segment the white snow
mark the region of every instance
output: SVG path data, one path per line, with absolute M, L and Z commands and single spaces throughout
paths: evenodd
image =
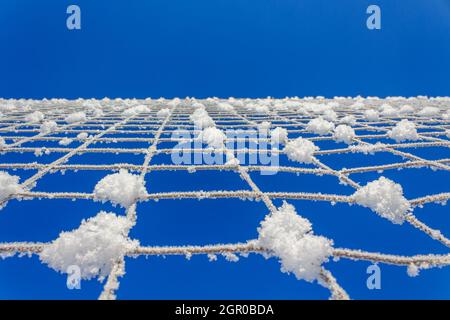
M 403 105 L 399 110 L 399 114 L 405 115 L 408 114 L 414 113 L 415 109 L 410 105 Z
M 337 116 L 336 112 L 330 109 L 324 112 L 322 116 L 323 118 L 324 119 L 331 122 L 336 122 L 338 117 Z
M 378 121 L 379 119 L 379 114 L 376 110 L 370 109 L 364 112 L 365 119 L 368 121 Z
M 409 264 L 407 268 L 407 272 L 408 276 L 413 277 L 415 277 L 419 275 L 420 270 L 418 266 L 414 264 Z
M 7 144 L 4 138 L 2 137 L 0 137 L 0 147 L 6 147 L 7 145 Z
M 73 140 L 69 138 L 65 137 L 59 141 L 58 144 L 63 146 L 67 146 L 73 142 Z
M 68 115 L 65 119 L 66 122 L 70 124 L 73 123 L 84 121 L 88 120 L 87 119 L 86 114 L 83 112 L 76 112 Z
M 443 113 L 442 118 L 445 120 L 450 120 L 450 110 L 449 110 L 445 113 Z
M 271 127 L 271 123 L 267 121 L 260 122 L 257 126 L 258 131 L 263 134 L 268 134 L 269 131 Z
M 319 118 L 312 119 L 307 125 L 306 130 L 309 130 L 308 131 L 316 134 L 323 135 L 330 133 L 334 128 L 334 124 L 333 123 L 323 119 L 322 117 L 317 117 Z
M 270 132 L 271 143 L 274 144 L 286 144 L 288 141 L 288 132 L 285 128 L 277 127 Z
M 403 190 L 401 185 L 394 182 L 393 181 L 382 176 L 377 180 L 370 182 L 365 186 L 356 191 L 352 196 L 357 204 L 369 208 L 381 216 L 389 220 L 395 224 L 403 224 L 405 217 L 411 209 L 410 203 L 408 201 L 403 195 Z
M 82 132 L 78 134 L 77 137 L 79 139 L 84 139 L 88 138 L 88 133 L 86 132 Z
M 190 115 L 190 119 L 194 124 L 195 126 L 201 129 L 215 126 L 213 119 L 209 116 L 207 112 L 204 108 L 201 107 L 197 109 Z
M 373 154 L 378 151 L 380 151 L 386 148 L 386 144 L 380 143 L 382 142 L 378 142 L 374 144 L 361 144 L 349 146 L 349 150 L 350 149 L 352 153 L 356 153 Z
M 429 107 L 425 107 L 418 112 L 417 114 L 420 116 L 427 117 L 438 116 L 440 112 L 439 108 L 435 107 L 433 107 L 427 106 Z
M 267 215 L 258 230 L 259 236 L 257 242 L 258 245 L 270 251 L 271 255 L 279 257 L 281 265 L 281 271 L 287 273 L 293 273 L 300 280 L 305 280 L 311 282 L 319 278 L 323 263 L 327 262 L 332 254 L 332 250 L 333 242 L 325 237 L 313 235 L 311 223 L 306 219 L 298 215 L 294 207 L 286 202 L 283 202 L 283 205 L 277 211 Z
M 81 278 L 87 280 L 97 277 L 101 280 L 108 276 L 115 262 L 122 257 L 128 252 L 133 250 L 139 245 L 139 241 L 129 239 L 128 232 L 133 225 L 126 217 L 118 216 L 113 213 L 109 213 L 101 211 L 94 217 L 87 220 L 83 220 L 79 228 L 69 232 L 61 232 L 58 238 L 45 247 L 39 255 L 40 260 L 51 268 L 62 273 L 67 273 L 68 267 L 74 265 L 80 268 Z
M 356 123 L 356 118 L 352 115 L 348 115 L 346 116 L 341 119 L 340 120 L 341 123 L 349 125 L 355 125 Z
M 387 104 L 383 104 L 381 107 L 381 115 L 385 117 L 394 117 L 398 115 L 398 110 L 392 107 L 391 105 Z
M 156 114 L 157 118 L 161 119 L 165 119 L 170 113 L 170 109 L 168 108 L 162 108 L 164 109 L 160 109 Z
M 43 113 L 39 111 L 36 111 L 32 113 L 25 116 L 25 121 L 33 123 L 39 122 L 43 120 L 44 119 L 44 115 Z
M 295 161 L 308 164 L 313 162 L 314 157 L 314 153 L 320 149 L 314 143 L 306 139 L 300 137 L 287 143 L 284 149 L 289 159 Z
M 408 119 L 404 119 L 397 123 L 395 127 L 391 129 L 388 133 L 388 136 L 396 141 L 397 143 L 408 140 L 418 140 L 419 138 L 416 128 L 416 127 L 415 123 L 407 120 Z
M 222 102 L 216 105 L 219 110 L 223 111 L 232 112 L 234 111 L 234 107 L 231 104 Z
M 351 144 L 356 135 L 354 130 L 352 127 L 345 125 L 339 125 L 335 128 L 334 133 L 334 137 L 337 143 L 338 142 L 343 142 L 347 144 Z
M 45 121 L 45 122 L 41 124 L 40 128 L 40 132 L 44 134 L 47 134 L 52 132 L 56 130 L 58 126 L 56 122 L 54 121 Z
M 235 254 L 231 252 L 226 252 L 222 253 L 222 254 L 227 261 L 232 262 L 237 262 L 239 261 L 239 257 Z
M 103 202 L 110 201 L 115 205 L 119 205 L 125 208 L 127 208 L 135 202 L 144 198 L 147 196 L 147 192 L 143 178 L 138 175 L 128 173 L 127 170 L 122 169 L 117 173 L 111 174 L 106 176 L 97 183 L 94 189 L 94 200 Z
M 207 144 L 209 147 L 214 148 L 221 149 L 219 148 L 224 148 L 224 142 L 226 138 L 226 137 L 225 133 L 221 130 L 214 127 L 209 127 L 207 128 L 202 130 L 202 132 L 197 137 L 203 144 Z
M 9 197 L 17 193 L 23 192 L 23 190 L 19 182 L 19 176 L 10 175 L 10 174 L 4 171 L 0 171 L 0 201 L 4 201 L 5 200 Z M 0 209 L 4 207 L 6 205 L 5 203 L 2 205 L 0 205 Z
M 105 114 L 104 113 L 100 108 L 94 108 L 90 109 L 90 111 L 93 117 L 101 117 Z
M 150 112 L 150 110 L 147 106 L 143 105 L 139 105 L 129 108 L 122 112 L 122 115 L 126 117 L 134 116 L 139 114 L 142 113 L 146 113 Z

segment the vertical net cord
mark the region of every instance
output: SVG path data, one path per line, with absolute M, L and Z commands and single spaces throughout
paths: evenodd
M 122 256 L 114 265 L 109 275 L 101 293 L 98 300 L 114 300 L 117 298 L 116 294 L 116 290 L 118 289 L 120 284 L 118 278 L 123 276 L 125 273 L 125 260 Z M 162 133 L 167 124 L 170 120 L 177 106 L 174 106 L 164 120 L 155 135 L 152 145 L 148 148 L 147 153 L 144 159 L 143 168 L 140 174 L 140 178 L 144 180 L 148 170 L 148 166 L 156 151 L 159 140 Z M 126 210 L 126 217 L 131 223 L 131 227 L 128 231 L 128 234 L 136 223 L 137 217 L 136 209 L 137 205 L 137 200 Z
M 331 294 L 331 299 L 346 300 L 351 299 L 344 289 L 339 285 L 337 281 L 331 273 L 331 272 L 322 267 L 322 270 L 320 274 L 320 278 L 322 285 L 329 289 Z M 252 190 L 260 194 L 264 202 L 268 208 L 270 212 L 275 212 L 276 208 L 270 198 L 266 194 L 261 192 L 261 191 L 253 181 L 250 176 L 246 170 L 239 170 L 244 180 L 248 182 Z M 257 125 L 254 121 L 250 121 L 247 117 L 237 114 L 240 118 L 252 126 L 257 127 Z

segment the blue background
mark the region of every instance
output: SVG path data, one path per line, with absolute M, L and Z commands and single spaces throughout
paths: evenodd
M 360 95 L 449 95 L 450 59 L 450 2 L 445 0 L 375 1 L 351 0 L 330 1 L 310 0 L 241 0 L 175 1 L 161 0 L 97 1 L 3 0 L 0 5 L 0 96 L 7 98 L 82 97 L 206 97 L 210 96 L 260 97 Z M 251 255 L 237 263 L 227 262 L 222 258 L 210 264 L 204 256 L 195 256 L 189 261 L 182 257 L 159 257 L 127 259 L 127 275 L 122 279 L 118 298 L 328 298 L 328 291 L 320 286 L 301 281 L 280 272 L 278 262 Z M 138 207 L 138 223 L 131 235 L 145 245 L 205 244 L 244 241 L 257 237 L 256 228 L 267 212 L 262 203 L 236 200 L 182 200 L 140 203 Z M 302 201 L 288 201 L 295 205 L 299 213 L 312 221 L 316 233 L 334 239 L 335 246 L 398 254 L 447 253 L 447 249 L 408 225 L 396 226 L 361 207 Z M 123 213 L 122 209 L 87 201 L 37 200 L 33 201 L 12 201 L 0 213 L 0 241 L 49 241 L 57 237 L 60 231 L 77 228 L 82 218 L 94 216 L 100 209 Z M 366 286 L 368 263 L 343 260 L 326 264 L 352 298 L 450 298 L 450 268 L 422 271 L 418 278 L 406 276 L 406 268 L 382 265 L 382 290 L 369 291 Z M 95 280 L 82 283 L 82 291 L 66 290 L 65 278 L 33 258 L 0 260 L 0 298 L 97 298 L 102 286 Z M 148 191 L 243 189 L 247 187 L 236 174 L 224 172 L 217 173 L 151 172 L 146 177 Z M 281 174 L 265 177 L 256 172 L 251 175 L 262 190 L 302 191 L 351 194 L 354 190 L 339 184 L 335 177 Z M 407 169 L 400 171 L 388 171 L 382 174 L 404 185 L 406 198 L 411 198 L 448 190 L 450 173 L 425 169 Z M 46 175 L 34 190 L 91 192 L 96 182 L 109 172 L 84 172 Z M 398 157 L 387 154 L 368 156 L 354 154 L 323 156 L 320 160 L 334 168 L 349 167 L 400 161 Z M 449 235 L 450 231 L 448 206 L 428 205 L 414 211 L 421 220 Z M 366 27 L 366 9 L 369 4 L 379 4 L 382 10 L 382 31 L 369 31 Z M 66 30 L 66 9 L 69 4 L 78 4 L 82 11 L 82 31 Z M 119 161 L 116 155 L 97 157 L 88 154 L 72 158 L 69 163 L 111 163 Z M 36 158 L 25 155 L 1 155 L 1 162 L 51 161 L 57 158 L 57 153 Z M 407 150 L 425 157 L 449 157 L 448 150 L 430 150 Z M 378 178 L 378 173 L 352 175 L 360 183 Z M 120 162 L 143 163 L 143 156 L 120 157 Z M 167 157 L 154 157 L 152 164 L 167 162 Z M 35 172 L 16 171 L 22 180 Z M 335 148 L 335 142 L 321 143 L 321 148 Z M 37 146 L 36 141 L 23 146 Z

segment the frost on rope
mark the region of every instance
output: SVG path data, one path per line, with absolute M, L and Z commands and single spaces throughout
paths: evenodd
M 67 146 L 73 142 L 73 140 L 69 138 L 65 137 L 59 141 L 58 144 L 63 146 Z
M 195 126 L 201 129 L 215 126 L 215 122 L 213 120 L 208 114 L 204 107 L 200 107 L 194 111 L 190 116 L 190 120 L 194 123 Z
M 69 123 L 69 124 L 77 122 L 86 121 L 87 119 L 86 114 L 83 112 L 74 112 L 76 113 L 72 113 L 65 117 L 65 122 Z
M 271 127 L 271 123 L 267 121 L 260 122 L 257 126 L 258 131 L 264 134 L 268 134 L 269 131 Z
M 388 132 L 388 136 L 396 141 L 397 143 L 409 140 L 418 140 L 419 138 L 416 128 L 416 126 L 414 122 L 409 121 L 405 119 L 404 119 L 399 122 L 398 122 L 394 128 Z
M 23 190 L 19 182 L 19 177 L 17 176 L 11 175 L 8 173 L 4 171 L 0 171 L 0 202 L 2 202 L 11 196 L 17 193 L 23 192 Z M 0 209 L 1 209 L 7 204 L 5 203 L 1 204 L 0 205 Z
M 78 134 L 77 137 L 79 139 L 87 139 L 89 135 L 87 134 L 89 133 L 83 132 L 82 132 Z
M 319 117 L 310 121 L 307 125 L 306 130 L 307 130 L 313 133 L 321 135 L 325 135 L 329 133 L 334 129 L 334 125 L 333 123 L 326 120 L 321 117 Z
M 266 216 L 258 230 L 259 236 L 255 244 L 268 250 L 271 256 L 275 256 L 280 259 L 281 267 L 281 271 L 287 273 L 293 273 L 300 280 L 305 280 L 311 282 L 318 279 L 322 268 L 322 264 L 328 261 L 330 256 L 332 255 L 333 241 L 321 236 L 317 236 L 313 234 L 311 223 L 306 219 L 298 215 L 294 207 L 286 202 L 283 202 L 283 205 L 276 211 Z
M 168 108 L 162 108 L 164 109 L 160 109 L 156 114 L 156 116 L 160 119 L 165 119 L 170 113 L 170 109 Z
M 136 201 L 144 199 L 148 194 L 145 185 L 144 179 L 138 175 L 128 173 L 127 170 L 122 169 L 117 173 L 108 175 L 99 181 L 94 188 L 94 200 L 104 202 L 109 201 L 114 205 L 119 205 L 125 208 L 127 208 Z
M 25 116 L 25 121 L 33 123 L 36 123 L 42 121 L 44 119 L 44 115 L 43 113 L 39 111 L 36 111 L 32 113 Z
M 81 278 L 87 280 L 97 277 L 101 280 L 108 276 L 115 262 L 122 257 L 128 252 L 138 247 L 139 241 L 130 239 L 127 234 L 132 226 L 132 222 L 125 217 L 101 211 L 94 217 L 87 220 L 83 220 L 79 228 L 69 232 L 62 232 L 56 240 L 52 241 L 49 245 L 44 247 L 43 251 L 39 254 L 40 260 L 51 268 L 62 273 L 66 273 L 69 266 L 75 265 L 79 267 L 81 272 Z
M 384 177 L 381 177 L 377 180 L 370 182 L 365 186 L 356 191 L 352 196 L 357 204 L 367 207 L 374 211 L 382 217 L 387 219 L 396 224 L 402 224 L 406 216 L 411 210 L 411 206 L 407 199 L 403 195 L 403 190 L 400 184 L 398 184 Z
M 378 121 L 379 119 L 379 114 L 376 110 L 370 109 L 364 112 L 365 119 L 368 121 Z
M 225 133 L 221 130 L 214 127 L 209 127 L 205 129 L 198 135 L 197 139 L 203 143 L 203 144 L 207 144 L 210 147 L 219 149 L 224 147 L 224 142 L 226 138 L 226 137 Z
M 356 124 L 356 118 L 352 115 L 347 115 L 340 119 L 340 122 L 344 124 L 351 125 L 349 126 L 354 125 Z
M 277 127 L 271 131 L 270 134 L 271 143 L 274 144 L 286 144 L 288 141 L 288 132 L 285 128 Z
M 427 106 L 420 110 L 417 114 L 420 116 L 425 117 L 429 117 L 438 116 L 440 113 L 440 109 L 435 107 Z
M 378 142 L 374 144 L 361 144 L 349 146 L 350 151 L 353 153 L 362 153 L 367 155 L 368 154 L 373 154 L 376 152 L 384 150 L 387 147 L 386 144 L 380 143 L 382 142 Z
M 122 112 L 122 115 L 128 117 L 137 115 L 141 113 L 146 113 L 150 112 L 150 110 L 147 106 L 143 105 L 139 105 L 137 106 L 136 106 L 129 108 Z
M 51 121 L 46 121 L 41 124 L 40 128 L 40 132 L 44 134 L 47 134 L 52 132 L 56 130 L 58 126 L 56 122 L 49 120 Z
M 291 160 L 296 161 L 302 163 L 309 164 L 313 162 L 314 156 L 314 152 L 318 151 L 319 147 L 312 142 L 306 139 L 300 137 L 292 141 L 288 142 L 284 149 L 288 158 Z
M 334 133 L 334 138 L 335 138 L 337 142 L 343 142 L 347 144 L 351 144 L 356 135 L 354 130 L 352 127 L 345 125 L 340 125 L 335 128 Z

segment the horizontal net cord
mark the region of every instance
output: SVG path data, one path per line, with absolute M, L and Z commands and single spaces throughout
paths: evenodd
M 139 171 L 143 170 L 143 166 L 126 163 L 122 164 L 115 164 L 93 165 L 73 164 L 59 165 L 52 168 L 56 171 L 63 170 L 72 170 L 76 171 L 80 170 L 107 171 L 116 171 L 121 169 L 125 169 L 133 171 Z M 163 165 L 149 165 L 147 169 L 149 171 L 172 171 L 176 170 L 191 171 L 191 172 L 196 171 L 208 170 L 215 171 L 237 171 L 236 165 L 167 165 L 161 164 Z M 244 167 L 249 171 L 263 171 L 286 172 L 310 174 L 315 174 L 319 175 L 326 174 L 333 174 L 328 170 L 283 166 L 266 166 L 250 165 Z M 33 163 L 4 163 L 0 165 L 0 169 L 17 169 L 38 170 L 45 167 L 47 164 Z
M 256 241 L 252 240 L 245 243 L 205 245 L 159 246 L 140 246 L 134 250 L 125 254 L 132 257 L 145 256 L 193 255 L 216 254 L 233 253 L 237 254 L 256 253 L 271 254 L 267 250 L 256 245 Z M 450 265 L 450 254 L 420 254 L 408 256 L 402 255 L 389 254 L 344 248 L 334 248 L 331 255 L 335 258 L 342 258 L 360 261 L 360 260 L 402 266 L 407 266 L 413 264 L 418 265 L 429 264 L 430 267 L 440 267 Z M 38 254 L 50 243 L 34 242 L 12 242 L 10 243 L 0 243 L 0 253 L 7 254 Z
M 143 154 L 148 151 L 144 148 L 78 148 L 38 147 L 16 147 L 14 148 L 0 148 L 0 153 L 8 153 L 12 152 L 17 153 L 31 152 L 32 153 L 41 152 L 43 149 L 51 153 L 68 153 L 76 150 L 77 154 L 86 153 L 120 153 Z M 380 152 L 390 148 L 394 150 L 400 148 L 418 148 L 446 146 L 450 144 L 450 142 L 446 143 L 442 142 L 427 142 L 423 143 L 388 144 L 381 146 L 374 151 Z M 189 148 L 164 148 L 156 150 L 156 154 L 185 153 L 222 153 L 226 152 L 226 149 L 219 149 L 205 148 L 201 149 Z M 246 149 L 235 149 L 231 151 L 238 154 L 263 153 L 286 154 L 284 150 L 270 149 Z M 339 149 L 334 149 L 324 150 L 313 152 L 317 156 L 321 155 L 342 154 L 356 151 L 356 148 L 341 148 Z M 414 160 L 432 162 L 432 160 L 425 160 L 415 156 Z
M 144 166 L 127 163 L 117 163 L 115 164 L 92 165 L 88 164 L 64 164 L 52 167 L 54 171 L 60 171 L 71 170 L 75 171 L 82 170 L 116 171 L 121 169 L 125 169 L 135 171 L 141 171 Z M 394 169 L 398 169 L 411 167 L 416 168 L 429 167 L 428 161 L 408 161 L 383 165 L 371 166 L 337 170 L 337 171 L 344 175 L 376 171 L 382 171 Z M 263 171 L 284 172 L 323 175 L 334 175 L 334 170 L 304 168 L 287 166 L 268 166 L 248 165 L 244 167 L 249 171 Z M 162 165 L 152 165 L 148 166 L 148 171 L 167 171 L 182 170 L 189 171 L 216 170 L 233 171 L 237 170 L 235 166 L 229 165 Z M 38 170 L 46 167 L 48 165 L 34 162 L 32 163 L 4 163 L 0 164 L 0 169 L 15 169 Z M 434 160 L 438 163 L 450 163 L 450 158 L 446 159 Z
M 59 124 L 59 128 L 52 133 L 63 132 L 97 131 L 102 130 L 103 126 L 115 123 L 118 120 L 122 120 L 127 117 L 120 117 L 120 118 L 108 121 L 99 119 L 98 123 L 88 119 L 82 122 Z M 372 132 L 387 131 L 391 129 L 395 126 L 388 121 L 375 123 L 369 122 L 364 119 L 355 118 L 356 121 L 361 120 L 361 122 L 356 122 L 353 127 L 355 131 L 374 131 Z M 134 130 L 126 130 L 118 129 L 115 131 L 145 131 L 151 133 L 155 133 L 159 127 L 160 123 L 152 121 L 152 122 L 139 121 L 134 123 L 130 122 L 121 126 L 121 128 L 136 129 Z M 284 128 L 289 132 L 309 132 L 305 128 L 310 120 L 315 119 L 313 118 L 302 119 L 305 122 L 272 124 L 272 127 L 280 127 Z M 162 134 L 173 131 L 173 129 L 187 129 L 198 130 L 188 119 L 181 121 L 173 121 L 167 125 L 165 130 L 162 131 Z M 15 128 L 12 130 L 7 127 L 0 127 L 0 132 L 39 132 L 40 123 L 26 124 L 23 123 L 15 126 L 20 126 L 25 128 Z M 238 120 L 230 124 L 216 124 L 216 128 L 227 129 L 241 129 L 243 130 L 254 129 L 257 127 L 246 123 L 242 123 Z M 438 125 L 423 125 L 417 124 L 416 129 L 445 130 L 448 125 L 439 121 Z M 434 131 L 430 132 L 421 132 L 421 134 L 428 135 L 442 134 L 442 131 Z M 375 134 L 378 136 L 386 136 L 386 134 Z M 271 120 L 270 118 L 258 120 Z M 375 126 L 380 124 L 386 126 Z M 297 120 L 293 118 L 290 120 Z M 171 130 L 168 128 L 174 128 Z
M 130 142 L 137 142 L 152 143 L 155 138 L 135 137 L 107 137 L 103 138 L 96 139 L 96 143 L 107 143 Z M 228 138 L 224 139 L 224 143 L 231 142 L 247 142 L 251 141 L 260 142 L 270 142 L 271 138 L 260 138 L 256 137 L 254 138 Z M 34 136 L 27 142 L 46 141 L 54 141 L 59 142 L 68 136 Z M 193 142 L 197 139 L 171 138 L 159 138 L 160 142 Z M 315 137 L 307 137 L 303 139 L 313 141 L 333 141 L 336 139 L 332 136 L 317 136 Z M 354 138 L 363 139 L 382 139 L 388 137 L 387 134 L 381 134 L 379 135 L 358 135 Z M 28 136 L 4 136 L 3 138 L 11 140 L 25 139 Z M 425 134 L 435 136 L 446 135 L 446 132 L 428 132 Z M 79 138 L 76 136 L 69 138 L 73 141 L 85 141 L 89 138 Z M 442 139 L 435 142 L 449 143 Z M 7 145 L 8 148 L 15 146 L 15 143 Z M 190 131 L 190 133 L 198 133 L 201 131 Z M 430 137 L 423 137 L 429 139 L 435 139 Z M 98 131 L 94 131 L 94 133 L 98 133 Z M 395 143 L 391 145 L 395 147 Z M 87 131 L 80 131 L 88 133 Z M 135 133 L 127 131 L 129 133 Z M 24 142 L 19 143 L 23 144 Z

